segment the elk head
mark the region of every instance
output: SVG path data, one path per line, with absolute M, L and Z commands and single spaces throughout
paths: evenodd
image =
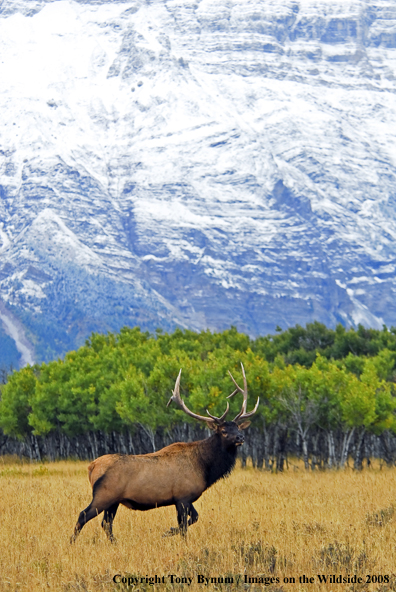
M 244 442 L 244 436 L 242 431 L 250 425 L 250 421 L 244 421 L 256 412 L 259 404 L 259 397 L 252 412 L 247 412 L 247 399 L 248 395 L 247 388 L 247 382 L 243 365 L 241 362 L 244 385 L 243 389 L 239 386 L 229 371 L 229 375 L 237 388 L 226 398 L 230 398 L 239 392 L 243 394 L 243 401 L 241 409 L 237 416 L 231 421 L 225 420 L 229 410 L 229 404 L 227 401 L 227 408 L 221 417 L 214 416 L 207 410 L 208 417 L 203 416 L 196 414 L 189 410 L 180 395 L 180 388 L 181 368 L 176 381 L 172 396 L 168 402 L 167 407 L 173 401 L 188 415 L 200 421 L 204 421 L 210 429 L 214 431 L 221 437 L 222 444 L 226 449 L 230 446 L 241 446 Z

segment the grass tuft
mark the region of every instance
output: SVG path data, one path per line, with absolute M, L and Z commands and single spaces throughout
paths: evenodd
M 259 540 L 256 542 L 247 542 L 243 541 L 240 545 L 232 547 L 236 554 L 240 556 L 245 566 L 249 568 L 260 568 L 269 573 L 274 573 L 277 561 L 277 551 L 274 546 L 270 546 Z
M 395 514 L 395 510 L 394 506 L 390 506 L 390 507 L 382 509 L 378 512 L 375 512 L 367 515 L 366 521 L 369 526 L 380 527 L 384 526 L 392 520 Z
M 334 572 L 347 573 L 359 573 L 366 572 L 374 567 L 374 563 L 367 554 L 366 549 L 355 550 L 349 543 L 340 543 L 336 541 L 322 548 L 319 555 L 319 561 L 316 562 L 316 566 L 322 570 Z

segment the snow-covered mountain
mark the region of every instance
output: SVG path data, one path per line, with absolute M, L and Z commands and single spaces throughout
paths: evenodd
M 254 336 L 316 319 L 327 324 L 379 326 L 395 324 L 396 214 L 396 5 L 394 0 L 51 0 L 3 0 L 0 4 L 0 319 L 2 326 L 0 362 L 19 356 L 21 364 L 56 356 L 82 343 L 92 330 L 104 331 L 137 324 L 146 329 L 181 327 L 223 329 L 232 324 Z

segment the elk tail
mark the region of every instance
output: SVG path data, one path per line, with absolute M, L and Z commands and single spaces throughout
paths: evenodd
M 91 478 L 93 470 L 95 466 L 95 462 L 97 461 L 94 461 L 89 464 L 87 470 L 88 468 L 88 477 L 91 484 L 92 487 L 93 485 L 92 478 Z

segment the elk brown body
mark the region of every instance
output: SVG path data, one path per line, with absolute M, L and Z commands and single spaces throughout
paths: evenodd
M 133 510 L 148 510 L 159 507 L 175 505 L 177 511 L 178 527 L 170 529 L 165 535 L 169 536 L 179 533 L 185 536 L 188 526 L 198 521 L 198 514 L 193 505 L 205 490 L 221 478 L 227 476 L 232 470 L 235 464 L 237 453 L 237 447 L 244 443 L 243 431 L 251 422 L 242 421 L 256 412 L 259 400 L 252 412 L 246 414 L 247 396 L 247 384 L 243 367 L 244 389 L 241 389 L 230 374 L 237 388 L 230 397 L 241 391 L 244 396 L 241 412 L 231 421 L 224 421 L 229 409 L 228 402 L 226 411 L 219 419 L 208 412 L 208 417 L 200 416 L 191 412 L 180 397 L 180 370 L 169 405 L 173 400 L 190 416 L 205 422 L 215 432 L 208 439 L 187 443 L 174 443 L 154 453 L 139 455 L 110 454 L 95 459 L 88 467 L 88 475 L 93 491 L 93 499 L 87 508 L 80 513 L 71 541 L 74 542 L 85 523 L 104 511 L 102 525 L 109 539 L 113 542 L 113 521 L 120 503 Z

